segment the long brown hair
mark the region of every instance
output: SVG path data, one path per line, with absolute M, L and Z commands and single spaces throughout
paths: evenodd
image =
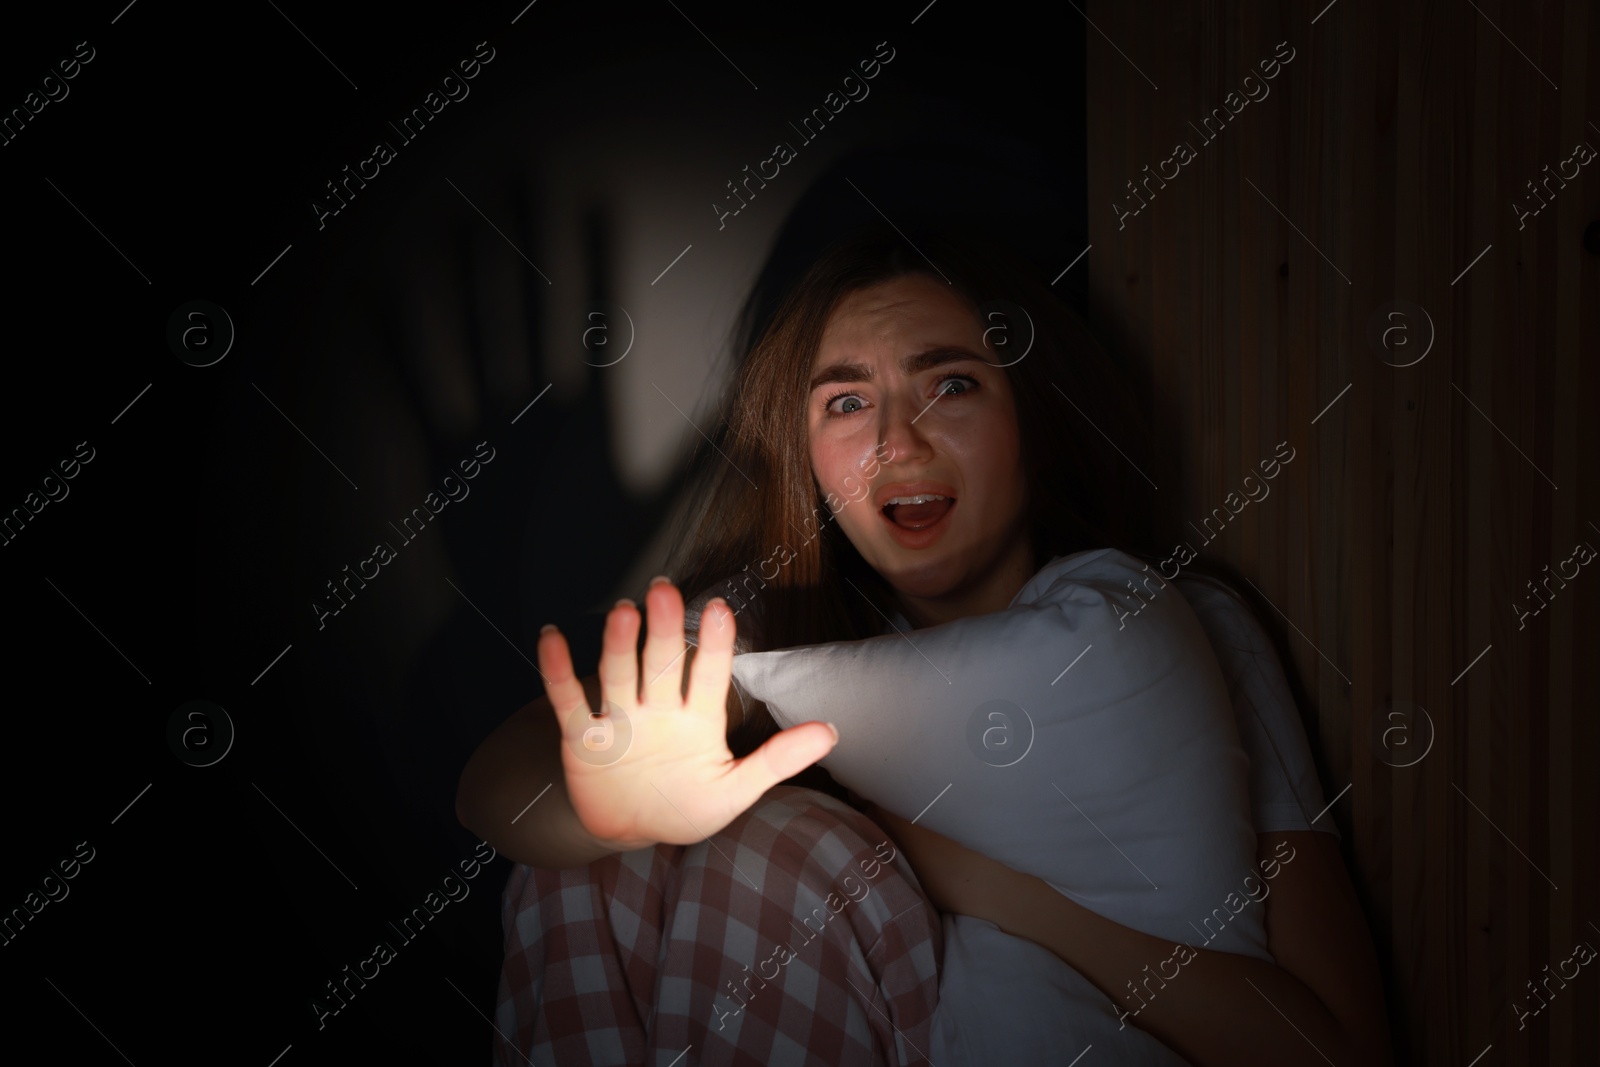
M 892 592 L 832 519 L 810 465 L 807 414 L 810 372 L 828 317 L 843 295 L 914 272 L 949 283 L 980 314 L 980 322 L 1004 328 L 995 341 L 1015 398 L 1028 484 L 1028 524 L 1036 571 L 1055 556 L 1112 546 L 1154 565 L 1176 540 L 1141 472 L 1158 469 L 1138 373 L 1117 363 L 1074 313 L 1027 267 L 982 237 L 953 231 L 904 234 L 877 224 L 854 231 L 830 245 L 765 315 L 753 292 L 742 313 L 738 361 L 721 399 L 717 429 L 690 456 L 689 497 L 698 505 L 680 521 L 669 551 L 669 571 L 690 596 L 710 590 L 726 599 L 740 621 L 748 608 L 759 613 L 755 650 L 865 638 L 883 632 L 882 618 L 893 610 Z M 729 737 L 734 755 L 744 755 L 777 729 L 763 706 Z

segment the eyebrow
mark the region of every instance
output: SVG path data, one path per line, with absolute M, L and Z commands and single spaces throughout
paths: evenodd
M 937 347 L 904 356 L 899 360 L 903 371 L 908 377 L 947 363 L 965 360 L 985 362 L 981 357 L 965 349 L 956 347 Z M 872 368 L 864 363 L 843 362 L 834 364 L 818 372 L 811 381 L 809 390 L 813 391 L 822 386 L 835 383 L 870 382 L 874 379 Z

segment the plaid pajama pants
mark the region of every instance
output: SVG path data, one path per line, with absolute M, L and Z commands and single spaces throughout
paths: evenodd
M 941 919 L 886 833 L 842 801 L 811 789 L 779 785 L 723 830 L 692 846 L 660 845 L 604 858 L 586 867 L 558 871 L 515 866 L 501 900 L 506 954 L 498 994 L 494 1064 L 569 1065 L 873 1065 L 926 1064 L 943 954 Z

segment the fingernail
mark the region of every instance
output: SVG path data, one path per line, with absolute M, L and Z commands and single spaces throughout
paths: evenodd
M 632 607 L 635 603 L 629 598 L 624 597 L 615 602 L 614 608 L 618 608 L 626 606 Z
M 670 583 L 670 578 L 665 575 L 656 575 L 649 583 L 650 588 L 653 588 L 657 585 L 665 583 Z
M 834 743 L 836 746 L 840 738 L 839 732 L 835 726 L 831 723 L 825 723 L 833 734 L 834 738 Z
M 554 624 L 546 623 L 539 631 L 541 636 L 557 631 L 558 627 Z

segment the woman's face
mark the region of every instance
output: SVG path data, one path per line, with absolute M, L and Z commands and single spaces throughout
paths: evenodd
M 813 472 L 844 533 L 866 561 L 897 590 L 912 622 L 921 626 L 958 614 L 1002 610 L 1033 571 L 1026 539 L 1026 485 L 1014 399 L 1009 378 L 993 348 L 986 347 L 982 323 L 974 309 L 945 282 L 914 273 L 843 296 L 829 318 L 813 365 L 807 419 Z M 945 498 L 917 505 L 914 500 L 930 494 Z

